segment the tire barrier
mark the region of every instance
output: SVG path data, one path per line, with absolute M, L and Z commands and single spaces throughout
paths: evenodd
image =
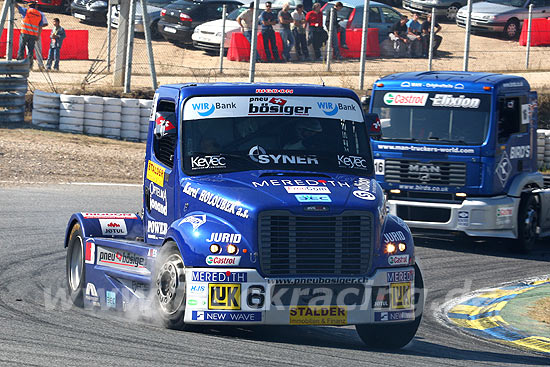
M 32 124 L 41 127 L 53 129 L 59 129 L 60 105 L 60 95 L 56 93 L 50 93 L 39 91 L 35 91 L 33 98 Z
M 59 130 L 67 132 L 78 133 L 83 133 L 84 129 L 84 115 L 85 111 L 84 98 L 83 96 L 69 95 L 62 95 L 60 97 Z
M 104 102 L 103 98 L 98 96 L 83 96 L 84 102 L 84 133 L 91 135 L 102 135 Z
M 121 126 L 120 135 L 121 139 L 132 141 L 140 141 L 140 120 L 139 122 L 140 108 L 139 99 L 125 98 L 121 98 L 121 103 L 122 107 L 121 112 Z
M 5 122 L 24 122 L 25 106 L 25 96 L 27 89 L 27 80 L 29 73 L 29 62 L 25 60 L 23 61 L 14 61 L 0 62 L 0 121 Z M 7 34 L 7 32 L 2 33 Z
M 103 136 L 110 138 L 120 139 L 121 121 L 122 102 L 119 98 L 105 97 L 103 99 L 104 103 L 103 116 Z
M 152 101 L 153 100 L 139 99 L 140 107 L 140 141 L 146 142 L 149 128 L 149 118 L 151 113 Z
M 537 129 L 537 167 L 540 169 L 544 168 L 545 169 L 550 169 L 550 130 L 542 129 Z

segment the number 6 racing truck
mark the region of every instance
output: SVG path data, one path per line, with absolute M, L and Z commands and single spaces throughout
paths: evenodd
M 375 178 L 368 132 L 376 116 L 364 114 L 357 95 L 350 90 L 320 86 L 227 83 L 171 85 L 161 86 L 154 96 L 145 159 L 142 215 L 119 213 L 76 213 L 70 218 L 66 233 L 68 290 L 75 305 L 122 311 L 147 304 L 168 328 L 183 329 L 193 324 L 270 325 L 355 325 L 359 335 L 369 347 L 400 348 L 415 336 L 423 311 L 423 279 L 415 259 L 413 239 L 407 225 L 397 217 L 386 213 L 384 195 Z

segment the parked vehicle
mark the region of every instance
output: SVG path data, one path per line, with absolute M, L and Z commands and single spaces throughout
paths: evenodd
M 47 10 L 53 10 L 57 12 L 66 14 L 70 14 L 71 10 L 71 0 L 22 0 L 23 3 L 36 3 L 40 9 Z
M 74 0 L 71 4 L 71 12 L 72 16 L 80 20 L 80 21 L 93 23 L 104 24 L 106 25 L 107 20 L 108 6 L 108 1 L 98 0 Z
M 222 19 L 218 19 L 212 21 L 206 22 L 196 27 L 192 35 L 193 45 L 194 47 L 208 51 L 213 51 L 218 52 L 220 48 L 220 44 L 222 35 Z M 236 20 L 239 15 L 248 9 L 248 6 L 243 6 L 236 9 L 227 16 L 225 24 L 225 30 L 224 49 L 227 50 L 230 46 L 231 38 L 233 33 L 240 32 L 241 28 Z
M 402 0 L 403 4 L 402 3 L 403 8 L 408 10 L 412 12 L 417 12 L 425 14 L 431 14 L 433 8 L 435 8 L 435 14 L 438 19 L 441 18 L 454 22 L 456 18 L 456 14 L 461 7 L 467 4 L 467 0 Z
M 153 39 L 157 39 L 162 37 L 158 30 L 158 20 L 159 22 L 162 8 L 176 1 L 177 0 L 147 0 L 147 13 L 149 17 L 150 25 L 150 32 Z M 137 2 L 135 17 L 135 26 L 134 31 L 138 33 L 144 33 L 144 26 L 143 13 L 141 5 L 141 2 Z M 111 14 L 111 24 L 113 28 L 118 28 L 119 24 L 119 19 L 120 5 L 117 5 L 113 10 Z
M 161 9 L 161 18 L 158 23 L 158 30 L 166 40 L 174 43 L 183 45 L 192 43 L 192 35 L 195 27 L 208 21 L 222 18 L 223 5 L 226 4 L 226 9 L 227 13 L 231 13 L 243 4 L 240 0 L 205 0 L 199 1 L 179 0 Z
M 473 4 L 471 18 L 471 30 L 476 31 L 502 33 L 506 38 L 511 39 L 518 38 L 521 32 L 523 21 L 528 18 L 528 9 L 530 4 L 533 4 L 532 19 L 550 17 L 550 0 L 489 0 Z M 457 25 L 464 28 L 466 25 L 468 12 L 466 7 L 462 7 L 458 12 L 456 20 Z

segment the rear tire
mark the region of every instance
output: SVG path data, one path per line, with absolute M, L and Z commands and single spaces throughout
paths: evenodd
M 421 322 L 422 314 L 420 314 L 412 321 L 406 323 L 392 324 L 387 323 L 371 324 L 362 324 L 356 325 L 356 329 L 359 336 L 368 348 L 385 349 L 398 349 L 407 345 L 414 337 Z M 414 267 L 415 271 L 415 282 L 414 280 L 415 290 L 414 308 L 416 316 L 418 310 L 418 305 L 424 303 L 424 285 L 422 275 L 419 268 L 415 263 Z
M 516 251 L 523 253 L 528 253 L 533 249 L 537 237 L 536 230 L 538 222 L 538 205 L 537 201 L 533 195 L 522 197 L 519 208 L 517 220 L 518 228 L 518 239 L 514 241 Z
M 463 6 L 459 5 L 461 4 L 455 3 L 448 7 L 445 15 L 445 19 L 450 22 L 454 22 L 456 20 L 456 16 L 458 12 L 458 10 Z
M 85 282 L 84 243 L 82 231 L 79 222 L 73 226 L 71 230 L 67 249 L 66 264 L 67 286 L 70 298 L 74 305 L 79 307 L 83 307 L 84 303 L 83 304 L 85 286 Z

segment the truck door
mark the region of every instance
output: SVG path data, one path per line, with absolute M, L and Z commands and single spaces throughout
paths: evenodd
M 176 115 L 176 106 L 175 102 L 160 99 L 156 104 L 155 121 L 148 151 L 149 158 L 147 162 L 146 175 L 144 182 L 144 218 L 147 222 L 146 233 L 146 241 L 153 244 L 161 243 L 168 228 L 175 218 L 176 206 L 168 203 L 174 203 L 174 184 L 176 179 L 174 170 L 175 152 L 177 144 L 178 127 Z
M 495 187 L 497 191 L 506 190 L 514 177 L 523 172 L 532 172 L 533 168 L 533 154 L 535 154 L 532 144 L 533 139 L 531 139 L 532 132 L 530 126 L 529 100 L 527 95 L 517 95 L 513 96 L 502 96 L 498 98 L 497 113 L 497 127 L 498 131 L 497 140 Z

